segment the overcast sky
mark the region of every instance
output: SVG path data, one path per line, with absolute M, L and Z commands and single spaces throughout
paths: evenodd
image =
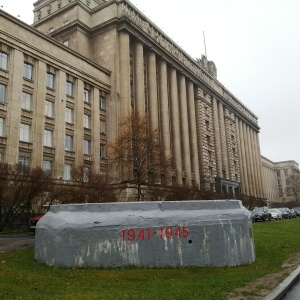
M 201 0 L 132 0 L 133 4 L 145 14 L 183 49 L 194 58 L 200 58 L 205 52 L 203 32 L 205 33 L 207 59 L 214 61 L 218 70 L 218 80 L 242 102 L 257 116 L 260 128 L 260 142 L 262 155 L 273 161 L 294 160 L 300 163 L 300 125 L 299 121 L 300 105 L 300 94 L 298 90 L 300 83 L 300 0 Z M 4 10 L 30 24 L 33 22 L 33 0 L 0 0 L 0 6 Z

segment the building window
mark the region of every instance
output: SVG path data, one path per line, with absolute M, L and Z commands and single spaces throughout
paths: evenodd
M 66 25 L 70 23 L 68 22 L 70 21 L 67 20 L 63 21 L 63 26 L 67 26 Z
M 4 119 L 2 118 L 0 118 L 0 136 L 2 136 L 3 138 L 4 134 Z
M 53 132 L 49 130 L 46 130 L 45 128 L 44 133 L 44 146 L 51 147 L 52 147 L 52 143 L 53 137 L 52 139 L 53 133 Z
M 65 112 L 65 122 L 69 123 L 73 123 L 73 109 L 66 107 Z
M 47 73 L 46 74 L 46 87 L 49 88 L 53 89 L 54 87 L 54 74 L 53 74 L 49 72 Z
M 44 172 L 51 173 L 52 167 L 52 162 L 49 160 L 43 160 L 43 164 L 42 168 Z
M 45 116 L 49 117 L 53 117 L 53 111 L 54 103 L 51 101 L 46 100 L 45 103 Z
M 100 96 L 99 103 L 100 109 L 102 110 L 106 110 L 106 98 L 104 96 Z
M 29 142 L 30 134 L 30 126 L 26 124 L 21 123 L 20 126 L 20 141 Z
M 84 113 L 83 120 L 84 128 L 90 128 L 90 116 L 85 114 Z
M 67 40 L 66 39 L 63 43 L 64 46 L 69 47 L 69 41 Z
M 3 152 L 0 152 L 0 162 L 3 162 Z
M 101 142 L 100 147 L 100 158 L 103 158 L 104 159 L 106 155 L 106 151 L 105 144 L 102 144 Z
M 23 77 L 27 79 L 32 80 L 33 76 L 33 65 L 32 65 L 28 63 L 24 63 L 23 70 Z
M 25 167 L 29 166 L 29 158 L 24 156 L 20 156 L 19 159 L 19 163 L 21 166 L 25 166 Z
M 90 140 L 84 140 L 83 143 L 83 153 L 86 155 L 90 155 L 90 147 L 91 149 L 90 144 Z
M 64 164 L 64 172 L 63 179 L 66 180 L 71 180 L 71 175 L 72 165 L 68 164 Z
M 6 101 L 6 85 L 0 84 L 0 103 L 5 103 Z
M 90 101 L 90 94 L 89 90 L 85 89 L 84 88 L 83 96 L 84 102 L 85 102 L 89 103 Z
M 102 134 L 106 134 L 106 122 L 104 121 L 100 121 L 100 133 Z
M 53 32 L 54 30 L 54 28 L 52 26 L 50 29 L 49 27 L 47 34 L 48 32 L 48 34 Z
M 73 96 L 73 83 L 69 81 L 67 81 L 66 84 L 66 95 L 69 96 Z
M 73 149 L 73 136 L 67 135 L 65 135 L 65 150 L 70 151 L 74 150 Z
M 0 52 L 0 68 L 6 70 L 7 70 L 8 55 L 6 53 L 2 52 Z
M 21 105 L 22 109 L 24 109 L 30 111 L 31 109 L 31 101 L 32 95 L 28 93 L 24 92 L 22 92 L 22 101 Z

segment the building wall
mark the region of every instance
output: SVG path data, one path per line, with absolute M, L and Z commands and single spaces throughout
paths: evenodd
M 166 157 L 171 155 L 174 160 L 173 177 L 168 179 L 175 184 L 213 188 L 216 178 L 222 178 L 228 181 L 241 182 L 242 192 L 248 195 L 263 197 L 263 191 L 257 117 L 216 79 L 216 69 L 212 75 L 171 40 L 154 24 L 128 1 L 106 1 L 40 0 L 35 3 L 34 18 L 34 27 L 61 43 L 68 41 L 68 47 L 76 51 L 99 66 L 103 66 L 111 71 L 110 78 L 106 81 L 96 76 L 92 80 L 98 79 L 100 84 L 110 82 L 111 88 L 107 109 L 104 115 L 84 105 L 77 105 L 67 98 L 70 106 L 76 106 L 78 142 L 87 134 L 82 128 L 80 116 L 86 111 L 97 119 L 98 115 L 107 122 L 107 133 L 105 142 L 114 142 L 118 132 L 118 124 L 122 116 L 132 110 L 149 114 L 151 128 L 159 130 Z M 75 81 L 78 95 L 84 88 L 85 79 Z M 76 147 L 74 162 L 79 163 L 82 155 L 80 146 Z M 61 76 L 62 84 L 71 66 L 80 66 L 81 62 L 75 61 Z M 94 95 L 97 100 L 97 93 L 106 92 L 98 88 Z M 90 77 L 89 69 L 81 77 Z M 94 126 L 98 126 L 98 121 L 93 121 Z M 61 137 L 64 135 L 58 131 L 57 135 Z M 122 181 L 122 172 L 118 176 Z M 76 79 L 79 74 L 72 74 Z M 91 82 L 92 90 L 95 83 Z
M 51 165 L 52 176 L 57 179 L 66 178 L 66 164 L 76 167 L 83 165 L 98 172 L 106 167 L 105 160 L 100 158 L 100 120 L 106 118 L 106 111 L 100 109 L 99 104 L 100 94 L 109 102 L 110 94 L 110 71 L 100 66 L 42 34 L 20 21 L 0 11 L 1 32 L 0 39 L 0 51 L 7 56 L 8 63 L 0 69 L 0 82 L 5 88 L 5 99 L 0 105 L 0 117 L 4 122 L 4 128 L 0 141 L 1 161 L 11 164 L 22 162 L 32 167 L 40 166 L 45 168 Z M 24 76 L 24 64 L 31 66 L 32 70 L 32 78 Z M 66 81 L 72 82 L 73 86 L 72 95 L 66 95 Z M 72 148 L 66 150 L 66 134 L 73 138 Z M 53 75 L 53 85 L 46 86 L 46 77 L 49 73 Z M 83 97 L 84 89 L 89 90 L 89 99 L 85 102 Z M 66 120 L 66 108 L 71 109 L 71 120 Z M 28 98 L 28 105 L 23 103 L 24 92 Z M 84 153 L 84 140 L 88 144 Z
M 267 200 L 269 204 L 273 202 L 278 202 L 279 200 L 278 188 L 277 179 L 277 174 L 276 172 L 274 163 L 265 157 L 262 156 L 262 172 L 263 180 L 264 192 L 264 196 Z
M 291 176 L 298 175 L 299 175 L 300 171 L 299 170 L 299 164 L 296 162 L 291 160 L 289 161 L 274 162 L 275 171 L 277 176 L 277 181 L 280 201 L 285 202 L 291 201 L 295 199 L 293 199 L 293 195 L 289 194 L 288 189 L 288 180 Z

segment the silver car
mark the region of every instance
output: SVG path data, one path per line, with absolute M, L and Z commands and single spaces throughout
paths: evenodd
M 271 214 L 271 218 L 275 220 L 278 220 L 283 219 L 283 215 L 281 211 L 279 209 L 275 208 L 270 208 L 269 211 Z

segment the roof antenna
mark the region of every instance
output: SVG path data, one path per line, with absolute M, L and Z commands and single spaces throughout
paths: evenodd
M 205 53 L 206 58 L 207 58 L 206 45 L 205 38 L 205 34 L 203 30 L 203 37 L 204 41 Z

